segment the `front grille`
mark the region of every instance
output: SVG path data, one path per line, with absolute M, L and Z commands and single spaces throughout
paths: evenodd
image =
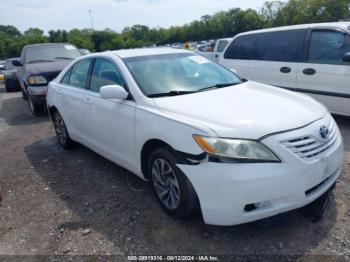
M 315 135 L 307 135 L 286 140 L 280 142 L 287 148 L 287 149 L 294 153 L 299 157 L 305 160 L 312 160 L 316 158 L 321 157 L 329 151 L 336 143 L 338 139 L 337 134 L 337 129 L 334 120 L 332 120 L 328 126 L 329 132 L 329 136 L 325 139 L 320 138 Z

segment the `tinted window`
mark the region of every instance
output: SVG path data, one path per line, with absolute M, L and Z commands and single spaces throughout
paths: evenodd
M 88 78 L 88 74 L 91 61 L 91 59 L 86 59 L 81 61 L 80 61 L 75 64 L 72 69 L 69 80 L 69 85 L 72 86 L 82 88 L 86 88 Z
M 219 40 L 218 49 L 217 47 L 217 52 L 223 52 L 223 50 L 224 50 L 228 43 L 229 42 L 225 40 L 221 40 L 220 42 Z
M 297 62 L 301 60 L 303 55 L 303 49 L 306 30 L 291 30 L 289 31 L 284 31 L 265 33 L 258 34 L 254 50 L 254 60 L 277 61 L 293 62 Z
M 62 78 L 61 83 L 68 85 L 69 84 L 69 80 L 72 69 L 69 69 L 66 73 L 64 77 Z
M 256 36 L 254 35 L 245 35 L 237 37 L 235 40 L 232 41 L 230 45 L 227 49 L 224 55 L 224 58 L 229 59 L 239 59 L 244 60 L 251 59 L 252 54 L 252 50 L 255 40 Z
M 92 72 L 91 78 L 90 89 L 95 92 L 99 92 L 101 87 L 107 85 L 113 85 L 117 84 L 118 85 L 125 86 L 124 83 L 123 79 L 120 73 L 117 69 L 115 65 L 111 62 L 105 59 L 96 59 Z
M 71 60 L 81 56 L 80 52 L 74 46 L 70 45 L 66 44 L 68 45 L 52 45 L 32 46 L 26 47 L 25 54 L 25 63 L 29 63 L 38 62 L 43 60 L 46 61 L 66 60 Z
M 276 61 L 291 62 L 298 62 L 302 60 L 303 56 L 303 49 L 306 30 L 291 30 L 289 31 L 272 32 L 268 33 L 258 34 L 257 37 L 254 50 L 254 60 Z
M 343 63 L 343 57 L 345 53 L 350 52 L 350 37 L 342 33 L 333 31 L 313 31 L 311 37 L 308 58 L 308 62 L 321 63 L 325 63 L 336 64 Z

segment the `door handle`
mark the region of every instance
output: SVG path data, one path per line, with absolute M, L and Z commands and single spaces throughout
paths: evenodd
M 86 98 L 84 98 L 84 103 L 90 105 L 92 104 L 92 102 L 90 98 L 88 97 Z
M 216 53 L 215 58 L 218 58 L 218 54 L 217 55 Z
M 285 73 L 290 73 L 291 72 L 291 68 L 289 67 L 281 67 L 280 70 L 280 72 Z
M 307 68 L 303 70 L 303 74 L 308 75 L 314 75 L 316 72 L 316 70 L 312 68 Z

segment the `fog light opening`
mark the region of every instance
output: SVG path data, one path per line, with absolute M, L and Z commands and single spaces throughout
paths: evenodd
M 271 204 L 269 201 L 262 201 L 264 202 L 260 202 L 248 204 L 244 207 L 244 211 L 246 212 L 250 212 L 256 210 L 263 209 L 272 205 Z

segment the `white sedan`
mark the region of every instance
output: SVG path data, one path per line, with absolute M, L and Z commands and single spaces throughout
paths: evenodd
M 115 51 L 87 55 L 74 61 L 49 85 L 47 97 L 48 109 L 54 124 L 59 143 L 67 149 L 76 141 L 152 183 L 156 197 L 165 211 L 175 218 L 191 217 L 201 210 L 205 223 L 219 225 L 232 225 L 257 220 L 307 205 L 319 198 L 333 186 L 341 171 L 343 152 L 342 138 L 334 120 L 324 106 L 309 97 L 250 81 L 242 81 L 237 75 L 212 61 L 189 51 L 166 48 L 154 48 Z

